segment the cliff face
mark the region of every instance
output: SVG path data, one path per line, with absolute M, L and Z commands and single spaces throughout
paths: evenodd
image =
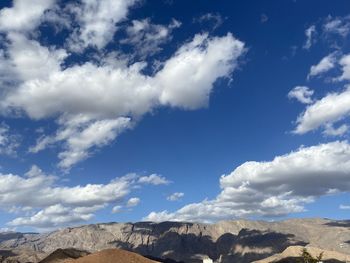
M 148 255 L 160 258 L 169 258 L 177 261 L 190 262 L 200 262 L 205 255 L 219 262 L 249 262 L 267 257 L 281 252 L 291 245 L 304 245 L 309 244 L 316 247 L 350 254 L 350 222 L 344 221 L 336 221 L 317 219 L 301 219 L 276 222 L 250 221 L 245 220 L 222 222 L 214 224 L 180 223 L 175 222 L 153 223 L 149 222 L 131 223 L 114 223 L 90 225 L 72 228 L 68 228 L 47 234 L 29 234 L 3 238 L 0 244 L 0 248 L 33 250 L 42 253 L 50 253 L 60 248 L 74 248 L 92 252 L 109 248 L 120 248 L 136 252 L 143 255 Z

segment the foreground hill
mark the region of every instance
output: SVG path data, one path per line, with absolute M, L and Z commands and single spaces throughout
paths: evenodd
M 71 248 L 93 252 L 111 248 L 119 248 L 155 258 L 168 259 L 189 263 L 202 262 L 202 258 L 208 256 L 218 262 L 250 262 L 266 258 L 282 252 L 288 247 L 298 245 L 307 245 L 319 248 L 323 250 L 335 251 L 345 254 L 350 254 L 350 221 L 334 221 L 326 219 L 294 219 L 285 221 L 273 222 L 241 220 L 220 222 L 216 224 L 207 224 L 172 222 L 154 223 L 150 222 L 130 223 L 115 223 L 88 225 L 79 227 L 62 229 L 48 234 L 30 234 L 14 235 L 14 237 L 2 238 L 0 233 L 0 249 L 33 251 L 48 254 L 60 248 Z
M 68 260 L 73 260 L 86 256 L 90 254 L 89 252 L 75 249 L 68 248 L 66 249 L 57 249 L 57 250 L 53 252 L 38 263 L 62 263 L 67 261 Z
M 135 253 L 130 252 L 119 249 L 107 249 L 73 260 L 67 260 L 63 262 L 66 263 L 101 263 L 99 262 L 108 263 L 157 263 L 157 262 L 144 257 Z

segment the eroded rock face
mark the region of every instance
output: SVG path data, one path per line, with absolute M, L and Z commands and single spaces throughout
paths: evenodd
M 300 246 L 290 246 L 282 252 L 261 260 L 253 262 L 254 263 L 258 263 L 281 262 L 295 262 L 300 261 L 301 257 L 300 259 L 301 252 L 304 247 Z M 315 258 L 322 254 L 322 262 L 349 262 L 350 260 L 350 256 L 349 254 L 345 254 L 333 251 L 330 251 L 309 246 L 308 245 L 307 250 L 307 251 L 311 256 Z
M 334 221 L 323 219 L 295 219 L 278 222 L 251 221 L 245 220 L 219 222 L 215 224 L 207 224 L 172 222 L 154 223 L 149 222 L 131 223 L 114 223 L 90 225 L 60 230 L 47 234 L 14 234 L 13 238 L 3 238 L 0 247 L 5 249 L 22 249 L 48 254 L 60 248 L 73 248 L 93 252 L 109 248 L 120 248 L 136 252 L 143 255 L 148 255 L 159 258 L 169 258 L 177 261 L 190 262 L 200 262 L 205 255 L 219 262 L 250 262 L 267 257 L 280 252 L 293 245 L 304 245 L 308 244 L 322 249 L 336 251 L 350 254 L 350 222 L 344 221 Z
M 22 249 L 1 249 L 0 252 L 0 262 L 3 263 L 18 263 L 37 262 L 39 261 L 46 256 L 46 253 L 36 251 L 32 250 Z

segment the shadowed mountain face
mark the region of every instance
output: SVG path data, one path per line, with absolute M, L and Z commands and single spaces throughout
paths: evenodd
M 334 221 L 323 219 L 295 219 L 278 222 L 250 221 L 244 220 L 220 222 L 216 224 L 206 224 L 171 222 L 155 223 L 148 222 L 133 223 L 114 223 L 90 225 L 65 229 L 46 234 L 30 234 L 23 237 L 19 235 L 12 239 L 7 239 L 0 243 L 0 248 L 7 249 L 24 249 L 47 254 L 61 248 L 73 248 L 93 252 L 109 248 L 119 248 L 135 252 L 156 259 L 168 259 L 168 263 L 174 261 L 190 263 L 202 262 L 203 257 L 208 256 L 218 262 L 252 262 L 281 252 L 291 245 L 311 245 L 323 249 L 332 250 L 344 253 L 350 253 L 350 229 L 345 221 Z
M 3 263 L 25 263 L 38 262 L 47 254 L 45 253 L 44 253 L 32 250 L 24 249 L 1 249 L 0 252 L 0 262 Z
M 243 229 L 236 235 L 229 233 L 223 234 L 215 241 L 209 236 L 200 234 L 196 235 L 192 233 L 186 234 L 181 234 L 173 232 L 169 232 L 163 235 L 157 240 L 150 245 L 146 244 L 140 245 L 135 247 L 131 244 L 127 242 L 116 242 L 113 244 L 117 247 L 136 252 L 145 255 L 154 255 L 163 258 L 168 258 L 179 261 L 190 262 L 202 262 L 202 258 L 206 255 L 215 260 L 221 258 L 221 262 L 247 262 L 264 257 L 282 250 L 292 244 L 298 244 L 302 245 L 307 244 L 293 239 L 293 235 L 284 234 L 272 232 L 265 232 L 257 230 L 249 230 Z
M 341 227 L 346 227 L 350 228 L 350 220 L 343 220 L 341 221 L 334 221 L 326 223 L 326 224 L 330 226 Z
M 0 233 L 0 242 L 3 242 L 9 240 L 18 239 L 24 237 L 24 234 L 20 233 L 12 232 L 7 232 L 3 233 Z

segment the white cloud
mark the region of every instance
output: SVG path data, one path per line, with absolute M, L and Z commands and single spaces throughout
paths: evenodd
M 306 29 L 305 34 L 306 37 L 306 41 L 303 47 L 305 49 L 310 49 L 311 47 L 315 42 L 316 26 L 314 25 L 312 25 Z
M 130 194 L 132 190 L 141 186 L 138 182 L 140 176 L 135 174 L 131 174 L 111 180 L 108 184 L 88 184 L 84 186 L 79 185 L 75 186 L 60 186 L 57 178 L 50 175 L 45 175 L 38 167 L 33 166 L 31 170 L 23 176 L 8 174 L 0 174 L 0 208 L 8 212 L 26 212 L 24 216 L 21 216 L 8 223 L 12 226 L 30 226 L 38 228 L 46 228 L 64 226 L 78 222 L 82 222 L 91 219 L 96 211 L 102 209 L 110 204 L 123 203 L 125 198 Z M 139 198 L 131 198 L 127 203 L 128 206 L 138 204 Z M 32 212 L 27 215 L 27 211 Z
M 342 75 L 337 79 L 340 80 L 350 80 L 350 54 L 346 55 L 345 55 L 340 59 L 339 64 L 341 65 L 342 69 Z
M 118 206 L 114 206 L 112 209 L 112 213 L 120 213 L 122 208 L 122 206 L 120 205 L 116 205 Z
M 308 75 L 308 78 L 315 77 L 323 74 L 334 68 L 336 64 L 336 58 L 335 53 L 332 53 L 322 59 L 318 64 L 311 66 L 310 71 Z
M 0 91 L 3 92 L 8 87 L 12 85 L 16 82 L 15 81 L 17 77 L 15 72 L 14 71 L 10 62 L 7 58 L 8 54 L 4 50 L 0 49 Z M 4 43 L 6 43 L 5 39 L 0 35 L 0 41 Z
M 127 203 L 127 207 L 133 207 L 137 206 L 140 202 L 141 201 L 140 198 L 134 197 L 132 198 L 130 198 Z
M 350 205 L 340 205 L 339 208 L 343 210 L 350 210 Z
M 139 178 L 138 182 L 142 184 L 160 185 L 166 185 L 170 183 L 171 182 L 164 177 L 156 174 L 152 174 L 148 176 L 143 176 Z
M 336 128 L 333 126 L 334 125 L 329 123 L 325 125 L 325 130 L 324 128 L 323 134 L 330 136 L 341 136 L 345 134 L 348 131 L 349 127 L 348 125 L 344 124 Z
M 330 16 L 329 16 L 326 21 L 324 25 L 323 24 L 323 29 L 326 34 L 335 34 L 345 37 L 349 34 L 350 30 L 350 17 L 338 17 L 334 18 Z
M 333 124 L 347 117 L 350 113 L 350 88 L 346 88 L 343 92 L 337 93 L 330 93 L 321 99 L 316 101 L 312 104 L 308 106 L 304 112 L 298 117 L 297 122 L 297 126 L 294 132 L 298 134 L 303 134 L 313 130 L 317 129 L 322 126 Z
M 132 25 L 127 27 L 126 31 L 127 35 L 127 38 L 122 40 L 121 43 L 131 45 L 134 51 L 140 58 L 144 58 L 155 54 L 162 50 L 161 46 L 172 39 L 172 31 L 177 28 L 181 26 L 180 22 L 174 19 L 172 21 L 169 25 L 165 26 L 151 23 L 150 19 L 144 19 L 142 20 L 133 20 Z
M 66 140 L 66 149 L 58 155 L 61 160 L 59 163 L 59 167 L 66 169 L 68 169 L 74 164 L 87 158 L 89 154 L 89 150 L 94 147 L 101 147 L 106 145 L 111 142 L 123 131 L 130 127 L 130 119 L 120 117 L 120 118 L 109 120 L 98 120 L 88 124 L 83 129 L 81 126 L 75 127 L 68 126 L 57 134 L 56 140 Z
M 170 201 L 177 201 L 181 199 L 184 195 L 184 193 L 180 192 L 176 192 L 167 197 L 167 200 Z
M 312 98 L 311 98 L 314 93 L 314 91 L 305 86 L 297 86 L 291 90 L 288 94 L 288 98 L 291 99 L 295 98 L 296 99 L 300 102 L 304 104 L 309 104 L 313 102 Z
M 222 37 L 210 37 L 206 34 L 196 35 L 193 40 L 181 46 L 174 55 L 163 63 L 163 67 L 151 77 L 140 72 L 147 64 L 138 62 L 128 67 L 122 64 L 109 64 L 97 65 L 90 62 L 65 68 L 61 68 L 62 61 L 67 54 L 64 50 L 44 47 L 32 40 L 14 34 L 9 37 L 13 41 L 8 50 L 19 50 L 19 52 L 10 52 L 10 60 L 15 64 L 14 68 L 22 80 L 21 84 L 16 88 L 9 89 L 1 103 L 2 110 L 8 114 L 21 112 L 34 119 L 45 119 L 59 116 L 57 123 L 61 126 L 55 135 L 45 136 L 39 139 L 36 145 L 30 148 L 30 152 L 37 152 L 54 143 L 63 142 L 63 149 L 59 154 L 61 168 L 68 169 L 76 163 L 87 158 L 95 147 L 99 147 L 111 142 L 123 131 L 130 128 L 146 113 L 159 106 L 166 105 L 188 109 L 196 109 L 208 105 L 209 97 L 215 82 L 218 78 L 225 77 L 230 78 L 238 63 L 238 58 L 245 52 L 243 43 L 235 38 L 230 34 Z M 86 139 L 88 134 L 93 135 L 90 139 Z M 32 63 L 37 66 L 31 68 Z M 21 54 L 29 54 L 27 57 Z
M 139 0 L 121 0 L 116 2 L 112 0 L 87 0 L 59 5 L 53 0 L 35 0 L 29 5 L 27 1 L 15 0 L 12 8 L 5 8 L 0 11 L 0 29 L 7 33 L 1 36 L 4 46 L 0 51 L 0 78 L 1 90 L 0 110 L 3 115 L 21 117 L 28 116 L 34 120 L 54 119 L 58 125 L 57 131 L 50 135 L 41 135 L 36 144 L 29 148 L 29 152 L 36 153 L 45 149 L 51 145 L 58 146 L 59 167 L 67 171 L 77 163 L 89 157 L 97 149 L 112 142 L 124 131 L 133 127 L 144 115 L 159 107 L 167 106 L 188 109 L 196 109 L 207 106 L 215 83 L 220 78 L 231 78 L 233 71 L 237 68 L 238 60 L 245 52 L 244 43 L 234 38 L 230 33 L 221 37 L 211 37 L 205 33 L 195 35 L 193 39 L 184 43 L 169 59 L 158 62 L 159 67 L 151 74 L 145 74 L 144 69 L 149 65 L 144 61 L 131 64 L 132 56 L 117 49 L 112 51 L 102 50 L 108 43 L 112 42 L 119 23 L 127 17 L 130 8 L 136 4 Z M 161 45 L 170 40 L 172 30 L 180 26 L 180 22 L 174 19 L 169 25 L 152 24 L 149 19 L 131 21 L 133 25 L 125 29 L 129 37 L 125 41 L 144 57 L 151 55 L 158 51 Z M 70 36 L 58 46 L 44 46 L 38 39 L 40 32 L 39 25 L 44 22 L 58 23 L 66 29 Z M 88 47 L 92 47 L 92 55 L 86 56 L 83 61 L 70 61 L 71 56 L 80 55 Z M 9 19 L 13 17 L 19 18 L 13 23 Z M 38 34 L 26 34 L 31 31 Z
M 305 210 L 304 205 L 313 201 L 317 198 L 335 192 L 348 192 L 350 188 L 350 146 L 347 141 L 336 142 L 303 148 L 285 155 L 275 157 L 272 161 L 264 162 L 246 162 L 227 175 L 223 175 L 220 179 L 221 192 L 215 199 L 189 204 L 174 212 L 163 211 L 150 213 L 144 220 L 161 221 L 171 220 L 180 221 L 198 221 L 211 222 L 219 220 L 253 216 L 280 216 Z
M 303 46 L 304 49 L 309 50 L 316 42 L 320 40 L 327 43 L 334 50 L 339 50 L 342 45 L 344 47 L 346 39 L 350 32 L 350 15 L 340 17 L 335 17 L 329 16 L 323 19 L 321 19 L 316 23 L 308 27 L 305 31 L 306 40 Z
M 130 128 L 130 119 L 121 117 L 116 119 L 95 120 L 88 118 L 85 116 L 77 116 L 74 118 L 60 118 L 59 123 L 62 128 L 58 130 L 55 136 L 43 136 L 39 138 L 35 146 L 30 148 L 28 152 L 35 153 L 43 150 L 48 147 L 48 146 L 58 142 L 64 142 L 63 151 L 60 152 L 58 156 L 60 160 L 58 166 L 63 169 L 68 170 L 75 164 L 89 157 L 91 150 L 102 147 L 112 142 L 122 132 L 129 128 Z
M 70 49 L 74 51 L 82 51 L 89 46 L 101 49 L 105 47 L 113 38 L 117 28 L 116 24 L 126 18 L 128 13 L 129 8 L 135 4 L 138 0 L 121 0 L 117 1 L 111 0 L 82 0 L 82 4 L 78 5 L 70 5 L 70 11 L 74 13 L 79 24 L 79 28 L 76 29 L 70 39 L 69 44 Z
M 4 8 L 0 10 L 0 31 L 6 31 L 4 32 L 13 31 L 19 31 L 23 32 L 32 30 L 38 26 L 41 18 L 45 10 L 47 10 L 53 6 L 55 2 L 54 0 L 30 0 L 32 1 L 24 0 L 13 0 L 13 6 L 8 8 Z
M 219 37 L 209 38 L 207 34 L 199 34 L 194 37 L 192 41 L 179 48 L 175 55 L 165 62 L 164 68 L 156 74 L 155 79 L 162 88 L 162 91 L 159 97 L 161 104 L 188 109 L 196 109 L 208 105 L 209 100 L 209 96 L 214 86 L 215 81 L 221 77 L 229 77 L 233 71 L 237 66 L 237 60 L 245 51 L 243 43 L 237 40 L 230 33 L 223 37 Z
M 16 156 L 16 151 L 19 146 L 19 136 L 12 133 L 9 126 L 4 123 L 0 123 L 0 155 L 3 155 Z
M 10 227 L 2 227 L 4 228 L 0 228 L 0 233 L 6 232 L 4 233 L 9 232 L 17 232 L 16 229 L 17 228 L 12 227 L 8 228 Z
M 70 116 L 78 116 L 85 119 L 96 117 L 102 118 L 123 117 L 130 114 L 134 116 L 140 115 L 150 110 L 156 93 L 155 87 L 150 86 L 149 77 L 139 74 L 140 66 L 137 64 L 129 68 L 114 68 L 110 66 L 106 66 L 100 67 L 90 63 L 79 66 L 74 66 L 58 72 L 55 71 L 48 75 L 48 79 L 35 79 L 24 82 L 21 86 L 12 93 L 9 94 L 3 103 L 3 107 L 23 109 L 31 118 L 38 119 L 50 117 L 59 114 L 64 114 Z
M 9 33 L 7 37 L 10 43 L 7 50 L 11 59 L 10 60 L 19 79 L 23 81 L 32 80 L 45 79 L 54 72 L 58 72 L 61 68 L 60 66 L 64 60 L 68 55 L 65 50 L 61 49 L 48 48 L 40 45 L 37 41 L 32 40 L 28 40 L 24 35 L 16 33 Z
M 81 213 L 72 209 L 65 207 L 59 204 L 50 206 L 38 212 L 30 217 L 20 217 L 13 220 L 8 224 L 11 226 L 29 226 L 38 228 L 43 229 L 50 229 L 54 227 L 61 226 L 68 224 L 72 224 L 90 220 L 94 215 L 91 213 Z

